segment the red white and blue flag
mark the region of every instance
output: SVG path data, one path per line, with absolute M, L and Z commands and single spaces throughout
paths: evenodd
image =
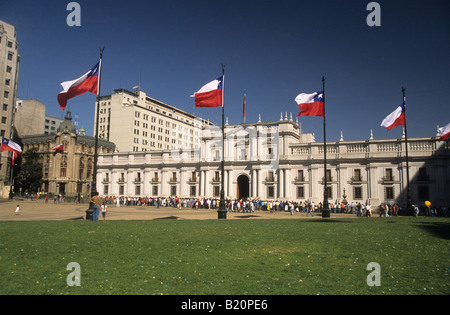
M 403 102 L 396 110 L 389 115 L 382 121 L 381 126 L 385 127 L 389 130 L 394 127 L 404 125 L 406 125 L 406 118 L 405 103 Z
M 223 82 L 224 76 L 219 78 L 208 83 L 201 88 L 198 92 L 194 93 L 191 97 L 195 97 L 195 107 L 223 107 Z
M 443 141 L 449 138 L 450 138 L 450 124 L 449 122 L 446 126 L 439 128 L 440 136 L 440 140 Z
M 53 150 L 59 151 L 63 151 L 64 149 L 64 143 L 63 143 L 59 145 L 54 147 Z
M 85 74 L 77 79 L 69 81 L 62 82 L 63 91 L 60 92 L 57 97 L 60 108 L 63 110 L 65 109 L 68 99 L 78 96 L 86 92 L 90 92 L 94 94 L 98 93 L 99 76 L 101 64 L 101 59 L 96 65 Z
M 11 140 L 2 137 L 1 151 L 10 151 L 22 154 L 22 150 L 20 146 L 16 143 Z
M 20 146 L 16 143 L 11 140 L 10 140 L 3 137 L 2 136 L 1 151 L 12 151 L 12 161 L 11 159 L 12 165 L 14 165 L 14 161 L 18 154 L 22 155 L 22 150 Z
M 302 93 L 298 95 L 295 99 L 300 108 L 300 112 L 297 116 L 315 116 L 324 117 L 324 108 L 323 91 L 319 92 L 315 92 L 311 94 Z

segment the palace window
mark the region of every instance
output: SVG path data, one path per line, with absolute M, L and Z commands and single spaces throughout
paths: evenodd
M 426 167 L 423 167 L 419 168 L 419 170 L 417 180 L 420 181 L 427 181 L 429 180 L 429 176 L 428 176 Z
M 385 175 L 384 180 L 387 181 L 393 181 L 393 177 L 392 168 L 389 168 L 385 169 Z
M 354 199 L 359 200 L 363 199 L 362 194 L 362 187 L 358 186 L 357 187 L 353 187 L 353 195 Z
M 354 181 L 361 181 L 361 170 L 359 169 L 354 169 L 353 180 Z
M 190 186 L 190 195 L 191 197 L 195 197 L 196 195 L 196 186 Z
M 67 156 L 63 155 L 61 158 L 60 169 L 60 177 L 66 177 L 67 175 L 66 171 L 67 169 Z
M 79 167 L 79 179 L 81 180 L 83 179 L 84 169 L 84 158 L 82 157 L 80 158 Z
M 394 198 L 394 187 L 385 187 L 385 200 L 393 200 Z
M 92 169 L 93 163 L 91 158 L 88 159 L 87 168 L 87 178 L 91 178 L 92 174 Z
M 296 194 L 298 199 L 300 198 L 304 198 L 305 194 L 304 193 L 304 187 L 302 186 L 298 186 L 296 190 L 297 194 Z
M 267 198 L 274 198 L 274 186 L 268 186 L 267 189 Z
M 331 170 L 326 170 L 326 176 L 327 182 L 328 182 L 332 181 Z
M 214 177 L 213 181 L 215 182 L 219 182 L 220 180 L 220 175 L 219 171 L 216 171 L 214 175 Z
M 430 199 L 429 187 L 427 186 L 418 186 L 418 200 L 421 201 L 426 201 Z
M 333 193 L 332 187 L 327 186 L 327 190 L 328 198 L 329 199 L 333 198 L 332 191 Z
M 299 181 L 304 181 L 304 171 L 302 170 L 298 170 L 297 172 L 297 176 L 296 180 Z

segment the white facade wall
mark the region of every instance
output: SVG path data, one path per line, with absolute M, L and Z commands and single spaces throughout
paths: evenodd
M 248 192 L 248 197 L 255 199 L 305 201 L 321 202 L 323 198 L 323 179 L 325 175 L 323 164 L 323 143 L 316 143 L 312 134 L 301 133 L 300 126 L 291 120 L 284 119 L 277 122 L 226 126 L 224 188 L 225 197 L 234 199 Z M 201 149 L 188 151 L 170 150 L 102 154 L 99 159 L 98 190 L 102 194 L 105 184 L 109 195 L 144 196 L 150 197 L 176 195 L 180 197 L 219 197 L 222 144 L 220 127 L 203 129 Z M 345 192 L 348 201 L 376 204 L 387 202 L 406 203 L 406 171 L 404 139 L 371 140 L 327 142 L 327 154 L 328 186 L 331 190 L 330 202 L 342 201 Z M 409 138 L 409 163 L 412 200 L 416 203 L 429 199 L 436 204 L 449 205 L 450 162 L 450 145 L 433 138 Z M 118 180 L 122 173 L 125 177 L 123 181 Z M 104 182 L 107 172 L 109 180 Z

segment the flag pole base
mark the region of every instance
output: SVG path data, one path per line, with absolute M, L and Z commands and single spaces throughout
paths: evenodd
M 218 219 L 227 219 L 227 213 L 226 209 L 220 209 L 216 212 L 218 212 Z
M 323 209 L 322 212 L 322 217 L 325 218 L 329 218 L 330 216 L 331 211 L 328 209 Z

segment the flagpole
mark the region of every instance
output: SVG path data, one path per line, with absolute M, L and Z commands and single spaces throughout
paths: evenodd
M 102 58 L 105 47 L 99 48 L 100 54 L 99 73 L 97 93 L 96 104 L 97 102 L 96 115 L 96 126 L 95 130 L 94 153 L 94 163 L 92 179 L 91 188 L 91 198 L 95 195 L 97 191 L 96 187 L 97 183 L 97 173 L 98 165 L 97 167 L 98 157 L 98 141 L 99 119 L 100 97 L 101 78 L 102 64 Z M 92 218 L 94 204 L 90 201 L 89 208 L 86 212 L 86 220 L 90 217 Z
M 244 90 L 244 96 L 243 111 L 243 119 L 245 125 L 246 122 L 246 107 L 245 109 L 246 105 L 246 90 Z
M 327 178 L 327 160 L 326 155 L 327 151 L 326 142 L 326 120 L 325 107 L 326 109 L 325 102 L 325 77 L 322 77 L 323 89 L 323 104 L 324 102 L 323 109 L 323 118 L 324 140 L 324 197 L 322 207 L 322 217 L 330 217 L 330 212 L 328 200 Z
M 220 197 L 218 213 L 218 219 L 226 219 L 227 217 L 227 213 L 225 205 L 224 190 L 224 168 L 225 150 L 224 145 L 225 147 L 225 138 L 224 117 L 224 73 L 225 65 L 222 64 L 222 151 L 221 172 L 221 186 Z
M 405 124 L 404 128 L 405 132 L 405 143 L 406 163 L 406 167 L 407 187 L 406 185 L 407 193 L 406 199 L 407 206 L 407 210 L 408 212 L 412 212 L 412 208 L 411 193 L 410 188 L 409 167 L 408 146 L 407 127 L 406 106 L 406 102 L 405 89 L 406 88 L 402 87 L 403 102 L 405 110 Z

